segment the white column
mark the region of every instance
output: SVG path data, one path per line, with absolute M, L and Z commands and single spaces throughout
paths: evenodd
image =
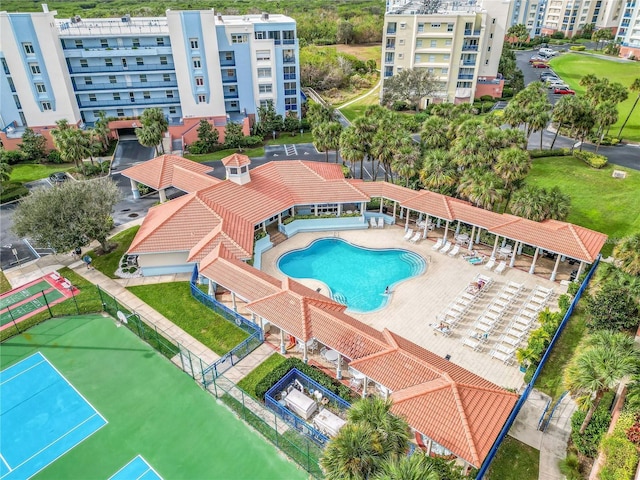
M 406 219 L 405 224 L 405 232 L 407 231 L 409 227 L 408 228 L 409 222 L 409 212 L 407 207 Z
M 340 202 L 338 205 L 337 216 L 340 217 L 342 213 L 342 205 Z
M 361 215 L 364 215 L 364 213 L 366 210 L 366 202 L 361 202 L 360 207 L 360 211 Z
M 337 370 L 336 377 L 339 381 L 340 380 L 342 379 L 341 364 L 341 354 L 338 355 L 337 364 Z
M 429 439 L 426 446 L 427 446 L 426 456 L 430 456 L 432 450 L 433 440 L 429 438 Z
M 476 227 L 474 224 L 472 227 L 472 231 L 469 237 L 469 241 L 468 250 L 471 251 L 473 247 L 474 242 L 474 238 Z
M 404 214 L 404 210 L 405 210 L 402 206 L 400 209 L 400 213 L 399 217 L 401 220 L 405 217 L 403 216 Z
M 284 340 L 284 330 L 280 329 L 280 353 L 284 355 L 286 352 L 286 350 Z
M 159 198 L 161 203 L 167 202 L 166 193 L 165 189 L 161 189 L 157 192 L 159 192 Z
M 379 213 L 383 213 L 383 204 L 384 200 L 383 197 L 380 197 Z
M 303 361 L 304 363 L 308 363 L 308 359 L 307 346 L 306 342 L 303 340 L 302 339 L 303 345 Z
M 447 220 L 445 225 L 445 229 L 443 237 L 443 241 L 446 241 L 448 233 L 449 225 L 450 222 Z
M 397 202 L 395 201 L 394 200 L 393 207 L 393 217 L 395 220 L 396 216 L 397 206 Z
M 231 292 L 232 298 L 232 300 L 233 310 L 237 312 L 237 310 L 236 297 L 234 292 Z
M 478 244 L 480 243 L 480 239 L 481 227 L 478 227 L 477 232 L 476 239 L 475 243 Z
M 519 245 L 522 242 L 516 241 L 516 243 L 512 251 L 511 255 L 510 268 L 513 268 L 515 261 L 516 255 L 518 251 Z
M 534 274 L 535 270 L 535 263 L 536 263 L 540 248 L 538 247 L 537 246 L 534 254 L 533 259 L 531 266 L 529 270 L 529 274 Z
M 551 281 L 555 281 L 557 273 L 557 270 L 560 262 L 561 256 L 562 255 L 558 254 L 556 256 L 556 260 L 553 271 L 550 278 Z
M 497 234 L 496 236 L 493 249 L 492 251 L 491 258 L 494 258 L 495 260 L 496 255 L 499 238 L 499 237 Z
M 266 221 L 265 221 L 263 222 L 262 223 L 262 228 L 265 233 L 267 232 L 266 225 Z
M 519 246 L 517 251 L 519 256 L 520 255 L 522 254 L 524 242 L 521 242 Z
M 581 260 L 579 266 L 575 281 L 578 281 L 578 279 L 582 273 L 583 268 L 585 263 L 582 261 Z
M 140 197 L 140 193 L 138 189 L 138 184 L 135 180 L 130 178 L 130 183 L 131 189 L 133 196 L 134 199 L 139 199 Z
M 459 234 L 461 226 L 461 224 L 460 220 L 458 220 L 455 232 L 455 236 L 457 236 Z
M 363 387 L 361 397 L 364 398 L 366 397 L 366 393 L 368 388 L 368 377 L 365 376 L 363 383 Z
M 442 219 L 438 218 L 436 225 L 438 229 L 441 227 L 441 220 Z
M 282 225 L 282 213 L 279 213 L 278 216 L 278 224 L 279 226 Z
M 422 239 L 423 238 L 427 238 L 428 234 L 429 216 L 430 215 L 427 215 L 425 221 L 423 235 Z
M 318 204 L 314 204 L 314 211 L 315 216 L 318 216 Z
M 209 279 L 208 282 L 208 295 L 212 297 L 214 297 L 215 293 L 214 286 L 214 282 Z

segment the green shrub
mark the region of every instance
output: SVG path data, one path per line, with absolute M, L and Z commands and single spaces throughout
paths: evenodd
M 586 50 L 586 46 L 582 45 L 575 45 L 570 47 L 570 50 L 575 51 L 584 51 Z
M 537 149 L 529 151 L 531 158 L 541 158 L 548 157 L 563 156 L 567 156 L 571 155 L 570 149 L 561 149 L 547 150 L 545 149 L 541 150 Z
M 61 156 L 60 152 L 57 150 L 52 150 L 48 153 L 47 158 L 47 162 L 50 163 L 59 164 L 64 163 L 64 161 Z
M 296 368 L 331 392 L 348 402 L 353 402 L 351 389 L 317 369 L 305 363 L 299 358 L 291 357 L 275 368 L 260 381 L 255 385 L 255 397 L 262 400 L 267 391 L 292 369 Z
M 581 480 L 582 478 L 580 471 L 580 462 L 578 457 L 574 452 L 569 452 L 567 457 L 559 462 L 559 468 L 561 473 L 565 476 L 567 480 Z
M 571 297 L 566 294 L 562 294 L 558 299 L 558 305 L 563 316 L 567 311 L 571 303 Z
M 626 437 L 626 430 L 632 426 L 634 419 L 632 412 L 624 412 L 619 418 L 613 432 L 602 440 L 601 449 L 605 456 L 605 462 L 599 474 L 600 480 L 632 480 L 639 460 L 639 456 L 638 451 L 633 443 Z
M 572 431 L 571 438 L 577 450 L 582 454 L 594 459 L 597 454 L 600 441 L 607 430 L 611 421 L 611 415 L 610 410 L 614 397 L 614 392 L 606 392 L 596 409 L 590 422 L 583 435 L 579 433 L 580 428 L 586 416 L 587 411 L 578 410 L 574 413 L 571 419 Z
M 551 36 L 552 39 L 556 39 L 561 40 L 559 39 L 564 39 L 565 37 L 564 33 L 560 31 L 555 31 Z
M 4 182 L 0 188 L 0 203 L 5 203 L 13 201 L 27 195 L 29 191 L 25 186 L 20 183 L 12 182 Z
M 572 296 L 575 296 L 578 291 L 580 287 L 580 283 L 578 282 L 572 282 L 568 285 L 567 294 L 568 294 Z
M 480 100 L 484 102 L 489 101 L 494 101 L 494 98 L 490 95 L 484 95 L 480 97 Z
M 3 163 L 7 163 L 10 165 L 14 165 L 25 161 L 26 157 L 22 151 L 18 150 L 8 151 L 9 150 L 0 149 L 0 159 Z
M 253 136 L 248 136 L 244 137 L 243 142 L 243 146 L 249 147 L 249 148 L 253 147 L 262 146 L 264 142 L 263 138 L 261 136 L 257 135 L 251 135 Z
M 591 152 L 583 151 L 578 151 L 573 153 L 576 159 L 583 161 L 593 168 L 600 169 L 607 165 L 608 161 L 607 157 L 603 155 L 596 154 Z

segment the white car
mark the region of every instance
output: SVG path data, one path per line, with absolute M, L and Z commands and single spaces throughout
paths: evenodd
M 539 50 L 539 54 L 543 54 L 547 56 L 555 56 L 559 53 L 549 48 L 540 48 Z

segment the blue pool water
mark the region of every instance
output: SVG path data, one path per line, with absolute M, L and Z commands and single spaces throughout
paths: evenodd
M 289 252 L 279 258 L 278 267 L 286 275 L 293 278 L 312 278 L 323 282 L 330 288 L 333 299 L 346 305 L 350 310 L 361 313 L 370 312 L 386 305 L 389 296 L 384 293 L 387 286 L 391 288 L 403 280 L 419 275 L 424 272 L 426 264 L 423 258 L 412 252 L 400 249 L 369 249 L 353 245 L 343 240 L 334 238 L 326 238 L 315 241 L 306 248 Z

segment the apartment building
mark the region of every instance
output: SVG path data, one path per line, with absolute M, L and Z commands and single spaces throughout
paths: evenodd
M 521 24 L 526 25 L 530 38 L 540 36 L 546 10 L 547 0 L 515 0 L 513 4 L 513 12 L 509 26 Z
M 640 59 L 640 0 L 628 0 L 624 5 L 623 11 L 617 31 L 616 42 L 620 44 L 620 56 L 624 58 L 628 58 L 632 56 L 636 59 Z
M 622 0 L 548 0 L 546 13 L 541 31 L 542 35 L 551 35 L 557 32 L 562 32 L 566 37 L 570 38 L 583 29 L 587 25 L 592 24 L 599 28 L 611 28 L 619 15 L 620 8 L 615 6 Z
M 222 16 L 213 11 L 167 11 L 165 17 L 79 18 L 59 19 L 43 5 L 45 11 L 38 13 L 0 13 L 0 60 L 3 70 L 0 80 L 0 137 L 7 148 L 18 140 L 24 127 L 29 126 L 46 135 L 60 118 L 80 126 L 93 124 L 100 113 L 126 121 L 113 123 L 118 127 L 135 127 L 135 119 L 147 108 L 161 108 L 170 124 L 169 134 L 187 144 L 195 139 L 195 125 L 204 117 L 222 132 L 227 121 L 242 123 L 246 132 L 260 105 L 272 103 L 279 114 L 300 113 L 299 55 L 295 21 L 283 15 Z
M 389 0 L 384 23 L 382 58 L 383 81 L 406 69 L 422 68 L 427 69 L 444 84 L 442 90 L 424 102 L 444 102 L 459 103 L 472 102 L 474 98 L 484 95 L 501 97 L 504 81 L 499 77 L 498 66 L 508 22 L 511 17 L 512 0 L 487 0 L 462 4 L 458 2 L 435 2 Z

